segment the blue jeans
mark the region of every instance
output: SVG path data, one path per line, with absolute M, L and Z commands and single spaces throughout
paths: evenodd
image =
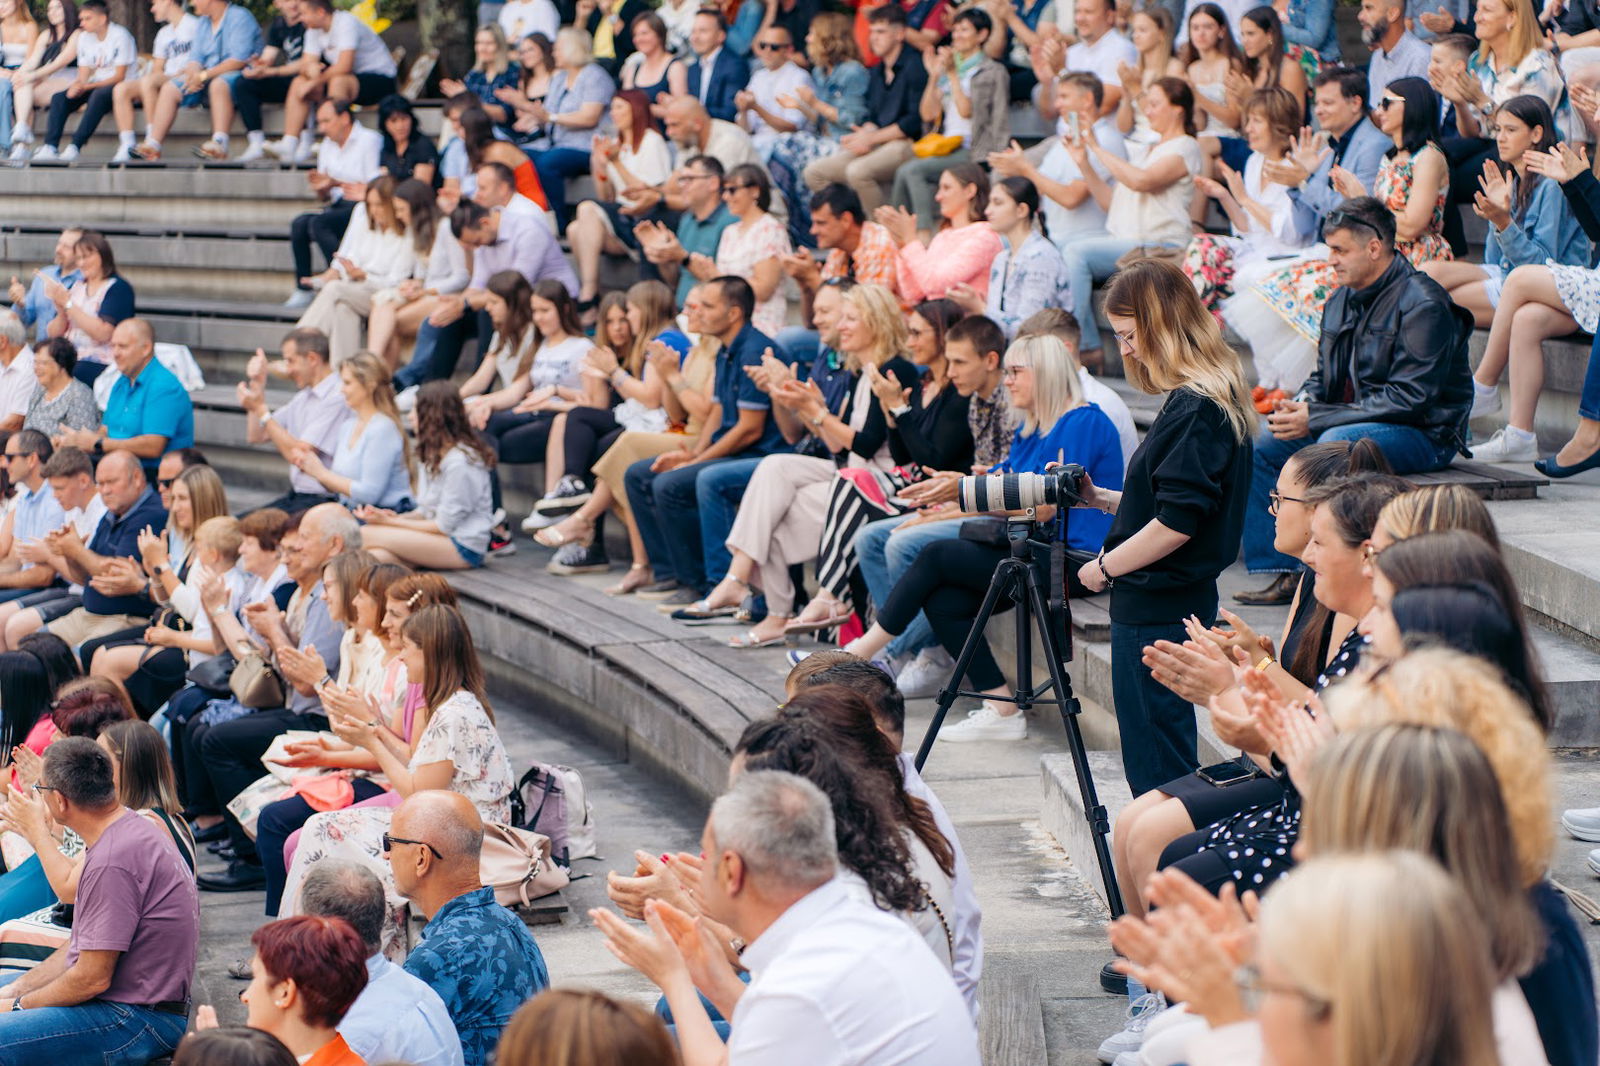
M 411 386 L 450 377 L 454 372 L 466 340 L 475 335 L 486 345 L 494 330 L 486 312 L 472 312 L 470 307 L 461 318 L 444 326 L 436 326 L 425 321 L 419 330 L 411 360 L 395 374 L 394 385 L 397 391 Z
M 959 536 L 960 519 L 920 525 L 899 533 L 894 531 L 911 516 L 904 515 L 870 522 L 857 535 L 854 546 L 863 577 L 875 607 L 881 608 L 896 585 L 923 549 L 932 542 Z M 938 643 L 924 614 L 919 613 L 913 622 L 886 647 L 886 655 L 904 659 Z
M 563 234 L 571 220 L 565 197 L 565 183 L 569 178 L 588 174 L 590 169 L 590 153 L 579 149 L 557 147 L 539 151 L 526 152 L 532 159 L 550 208 L 556 215 L 560 229 Z
M 103 1063 L 107 1066 L 142 1066 L 153 1059 L 173 1054 L 187 1027 L 187 1016 L 102 1000 L 91 1000 L 75 1006 L 38 1008 L 0 1013 L 0 1066 L 33 1066 L 48 1061 L 79 1064 Z M 0 989 L 17 979 L 13 977 L 0 984 Z
M 745 491 L 760 461 L 760 457 L 747 457 L 718 462 L 704 468 L 697 479 L 696 495 L 700 505 L 700 528 L 705 579 L 708 589 L 727 575 L 732 559 L 726 543 Z
M 1437 445 L 1422 431 L 1413 427 L 1388 423 L 1370 422 L 1348 424 L 1324 431 L 1319 437 L 1306 436 L 1292 440 L 1280 440 L 1264 430 L 1255 440 L 1253 470 L 1243 536 L 1243 551 L 1247 568 L 1253 574 L 1298 572 L 1300 562 L 1274 549 L 1275 522 L 1269 512 L 1270 494 L 1285 463 L 1290 456 L 1313 443 L 1370 439 L 1378 446 L 1396 474 L 1401 475 L 1439 470 L 1449 465 L 1456 452 L 1454 445 Z
M 12 85 L 9 80 L 0 81 L 0 149 L 9 150 L 11 146 L 11 139 L 14 110 Z
M 1591 353 L 1580 395 L 1578 411 L 1581 417 L 1589 420 L 1600 421 L 1600 336 L 1597 336 L 1591 349 Z M 0 137 L 1 144 L 4 137 Z
M 649 470 L 654 459 L 644 459 L 632 464 L 624 474 L 624 487 L 657 580 L 671 579 L 702 594 L 709 590 L 708 575 L 716 569 L 707 565 L 709 544 L 702 532 L 708 528 L 720 553 L 722 574 L 726 573 L 728 555 L 722 543 L 731 527 L 738 502 L 759 458 L 738 457 L 699 463 L 658 474 Z M 738 494 L 730 503 L 729 495 L 736 490 Z
M 1092 300 L 1094 283 L 1110 277 L 1117 270 L 1117 260 L 1123 255 L 1141 246 L 1141 242 L 1100 234 L 1074 238 L 1064 243 L 1061 250 L 1067 273 L 1072 304 L 1067 308 L 1077 317 L 1082 331 L 1081 350 L 1098 351 L 1102 345 L 1100 332 L 1095 323 Z
M 1111 622 L 1111 666 L 1115 711 L 1119 726 L 1122 759 L 1127 783 L 1135 797 L 1190 773 L 1199 766 L 1194 706 L 1155 680 L 1149 668 L 1142 664 L 1142 649 L 1160 639 L 1182 644 L 1188 637 L 1182 622 L 1148 625 L 1128 625 Z

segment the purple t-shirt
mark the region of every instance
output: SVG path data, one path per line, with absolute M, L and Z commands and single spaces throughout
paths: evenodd
M 87 852 L 77 894 L 74 920 L 66 962 L 71 966 L 81 950 L 109 950 L 121 952 L 109 987 L 99 998 L 122 1003 L 147 1005 L 187 999 L 195 972 L 199 929 L 198 897 L 194 878 L 177 849 L 168 831 L 131 810 L 111 824 Z

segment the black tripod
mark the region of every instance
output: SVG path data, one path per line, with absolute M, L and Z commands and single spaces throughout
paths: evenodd
M 914 765 L 921 771 L 948 711 L 958 697 L 966 696 L 1015 703 L 1021 712 L 1036 704 L 1056 705 L 1060 710 L 1079 787 L 1082 805 L 1093 835 L 1096 855 L 1112 918 L 1124 912 L 1108 842 L 1110 827 L 1107 809 L 1099 802 L 1078 720 L 1082 708 L 1073 693 L 1064 665 L 1070 657 L 1070 617 L 1064 594 L 1065 584 L 1060 574 L 1050 574 L 1052 546 L 1029 539 L 1034 511 L 1029 510 L 1026 519 L 1014 518 L 1006 523 L 1011 555 L 1000 562 L 962 648 L 949 682 L 939 693 L 935 714 L 917 752 Z M 1001 596 L 1008 596 L 1015 603 L 1017 694 L 1005 699 L 961 690 L 961 683 Z M 1048 663 L 1049 681 L 1037 688 L 1033 687 L 1032 636 L 1038 634 Z M 1062 640 L 1069 642 L 1069 651 L 1062 653 Z M 1052 602 L 1053 596 L 1060 596 L 1059 606 Z M 1052 698 L 1040 698 L 1054 690 Z

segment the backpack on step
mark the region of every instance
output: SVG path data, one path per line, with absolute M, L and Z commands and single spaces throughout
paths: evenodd
M 565 868 L 550 859 L 550 840 L 542 834 L 496 823 L 487 823 L 484 827 L 483 849 L 480 864 L 480 881 L 494 891 L 497 902 L 509 908 L 528 905 L 534 900 L 557 892 L 566 887 L 569 879 Z
M 552 858 L 565 866 L 577 859 L 594 857 L 596 853 L 593 815 L 580 774 L 570 767 L 553 764 L 535 763 L 523 776 L 510 796 L 512 825 L 550 837 Z

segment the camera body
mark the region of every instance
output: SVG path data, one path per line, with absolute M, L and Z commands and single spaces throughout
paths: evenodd
M 1047 506 L 1070 507 L 1081 502 L 1080 488 L 1086 473 L 1082 465 L 1069 463 L 1053 466 L 1045 474 L 1029 473 L 992 474 L 962 477 L 958 485 L 958 504 L 961 510 L 968 513 L 1009 512 L 1021 511 Z

